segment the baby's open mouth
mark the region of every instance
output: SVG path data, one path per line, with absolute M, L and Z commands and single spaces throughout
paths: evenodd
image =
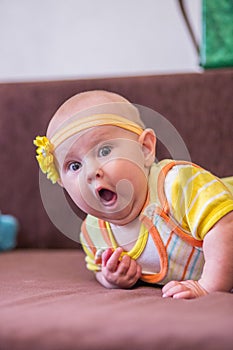
M 115 202 L 117 198 L 117 194 L 114 192 L 108 189 L 102 188 L 98 191 L 98 192 L 100 199 L 103 204 L 107 204 L 109 205 L 115 203 Z

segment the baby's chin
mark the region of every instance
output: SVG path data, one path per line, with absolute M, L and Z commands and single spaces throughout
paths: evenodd
M 132 208 L 125 208 L 125 209 L 118 212 L 112 213 L 108 213 L 106 210 L 105 212 L 101 211 L 97 212 L 98 211 L 89 211 L 88 215 L 89 214 L 96 217 L 101 220 L 108 222 L 111 224 L 117 225 L 120 226 L 124 226 L 135 220 L 139 215 L 140 214 L 140 210 L 138 211 L 135 210 L 135 207 L 133 211 Z

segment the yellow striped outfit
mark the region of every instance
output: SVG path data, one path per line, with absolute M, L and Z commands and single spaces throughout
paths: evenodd
M 196 165 L 188 162 L 177 162 L 169 160 L 165 160 L 151 166 L 148 185 L 149 190 L 146 204 L 140 216 L 141 228 L 137 241 L 131 251 L 123 253 L 138 261 L 142 267 L 142 275 L 141 279 L 150 283 L 159 283 L 164 284 L 172 280 L 184 280 L 189 279 L 198 280 L 201 275 L 204 263 L 204 258 L 202 248 L 202 241 L 210 229 L 225 215 L 233 210 L 233 178 L 224 179 L 220 180 L 212 174 Z M 100 271 L 102 265 L 95 263 L 95 255 L 98 250 L 109 247 L 116 248 L 117 244 L 109 223 L 88 215 L 82 226 L 81 239 L 83 248 L 87 255 L 86 258 L 87 268 L 93 271 Z

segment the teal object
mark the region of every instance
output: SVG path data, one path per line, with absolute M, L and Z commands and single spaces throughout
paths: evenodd
M 207 68 L 233 67 L 233 0 L 202 0 L 202 41 L 200 47 L 200 63 L 202 67 Z
M 16 237 L 17 239 L 18 226 L 19 228 L 18 221 L 13 216 L 9 215 L 4 215 L 0 213 L 0 251 L 3 251 L 10 250 L 16 247 L 17 242 Z

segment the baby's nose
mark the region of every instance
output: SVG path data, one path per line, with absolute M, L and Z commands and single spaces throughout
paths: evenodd
M 104 174 L 103 170 L 98 162 L 93 162 L 95 163 L 89 164 L 87 166 L 87 182 L 90 183 L 93 181 L 93 180 L 102 178 Z

